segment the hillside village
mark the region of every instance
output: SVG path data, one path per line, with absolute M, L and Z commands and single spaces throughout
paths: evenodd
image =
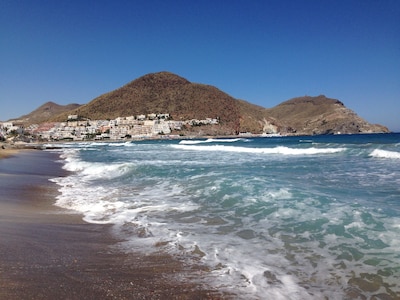
M 199 120 L 195 119 L 183 121 L 173 121 L 169 113 L 161 114 L 152 114 L 125 117 L 121 117 L 111 120 L 92 120 L 81 117 L 77 115 L 69 115 L 67 122 L 56 122 L 31 125 L 25 128 L 22 122 L 0 122 L 0 140 L 19 140 L 27 142 L 34 140 L 41 141 L 72 141 L 95 140 L 108 140 L 141 139 L 169 135 L 173 132 L 178 132 L 189 127 L 207 125 L 218 125 L 220 120 L 213 118 L 207 118 L 203 120 Z
M 205 84 L 193 83 L 175 74 L 168 72 L 159 72 L 144 75 L 117 89 L 99 96 L 84 105 L 75 104 L 59 105 L 53 102 L 48 102 L 28 114 L 7 122 L 0 123 L 0 140 L 15 141 L 63 141 L 141 139 L 145 138 L 183 136 L 246 136 L 338 134 L 383 133 L 391 132 L 387 127 L 377 124 L 371 124 L 346 107 L 341 101 L 321 95 L 317 96 L 303 96 L 290 99 L 268 109 L 243 100 L 236 99 L 215 87 Z
M 13 142 L 106 140 L 139 139 L 160 137 L 199 136 L 235 136 L 306 135 L 329 134 L 384 133 L 390 132 L 387 127 L 377 124 L 370 124 L 344 105 L 341 101 L 321 95 L 296 97 L 281 103 L 272 108 L 268 109 L 234 98 L 212 86 L 202 84 L 192 83 L 181 77 L 167 71 L 145 75 L 111 92 L 102 95 L 84 105 L 72 104 L 62 106 L 52 102 L 47 102 L 29 114 L 21 116 L 18 120 L 0 123 L 0 140 Z

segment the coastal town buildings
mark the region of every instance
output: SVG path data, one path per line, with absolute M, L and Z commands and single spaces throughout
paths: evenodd
M 168 113 L 160 114 L 153 114 L 121 117 L 111 120 L 92 120 L 80 117 L 77 115 L 70 115 L 65 122 L 57 122 L 37 124 L 33 124 L 26 128 L 23 127 L 22 123 L 12 122 L 0 122 L 0 138 L 5 139 L 15 136 L 27 134 L 44 141 L 65 140 L 79 141 L 86 140 L 102 140 L 106 139 L 115 140 L 119 140 L 133 138 L 141 139 L 142 138 L 149 138 L 160 135 L 168 135 L 175 131 L 180 131 L 186 126 L 215 125 L 219 124 L 219 119 L 207 118 L 202 120 L 173 121 Z

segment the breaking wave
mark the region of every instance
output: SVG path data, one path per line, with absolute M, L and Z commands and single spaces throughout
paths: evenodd
M 241 147 L 218 145 L 207 146 L 203 145 L 180 145 L 172 145 L 170 146 L 176 149 L 186 150 L 205 151 L 210 151 L 233 152 L 242 153 L 265 154 L 271 154 L 294 155 L 304 155 L 325 154 L 329 154 L 341 152 L 346 150 L 346 148 L 314 148 L 316 147 L 308 148 L 292 148 L 281 146 L 270 148 L 255 148 Z
M 380 158 L 396 159 L 400 159 L 400 152 L 390 151 L 378 149 L 375 149 L 370 155 L 371 157 Z
M 246 139 L 239 138 L 227 139 L 216 139 L 210 138 L 206 140 L 183 140 L 179 142 L 179 144 L 184 145 L 191 145 L 207 143 L 231 143 L 241 141 L 246 141 Z

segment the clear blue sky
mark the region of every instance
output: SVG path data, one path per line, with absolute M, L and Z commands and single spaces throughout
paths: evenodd
M 321 94 L 341 100 L 346 106 L 371 123 L 380 123 L 395 131 L 400 131 L 400 0 L 292 0 L 228 0 L 169 1 L 165 0 L 122 1 L 114 0 L 106 1 L 0 0 L 0 121 L 15 118 L 32 111 L 49 100 L 61 104 L 78 103 L 83 104 L 106 92 L 111 91 L 147 73 L 169 70 L 191 81 L 215 86 L 234 97 L 269 108 L 291 98 L 306 95 L 316 96 Z

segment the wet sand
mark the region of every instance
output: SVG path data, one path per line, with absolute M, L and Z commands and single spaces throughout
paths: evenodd
M 0 147 L 0 159 L 2 158 L 6 158 L 17 154 L 20 150 L 11 148 L 8 148 L 4 149 Z
M 12 152 L 7 158 L 0 158 L 0 299 L 228 299 L 228 296 L 193 283 L 186 279 L 198 276 L 207 276 L 207 272 L 196 266 L 187 266 L 166 254 L 155 254 L 149 255 L 121 253 L 114 247 L 118 241 L 111 235 L 109 226 L 84 223 L 80 215 L 65 211 L 53 205 L 57 193 L 57 186 L 47 179 L 66 175 L 57 161 L 57 154 L 36 150 Z

